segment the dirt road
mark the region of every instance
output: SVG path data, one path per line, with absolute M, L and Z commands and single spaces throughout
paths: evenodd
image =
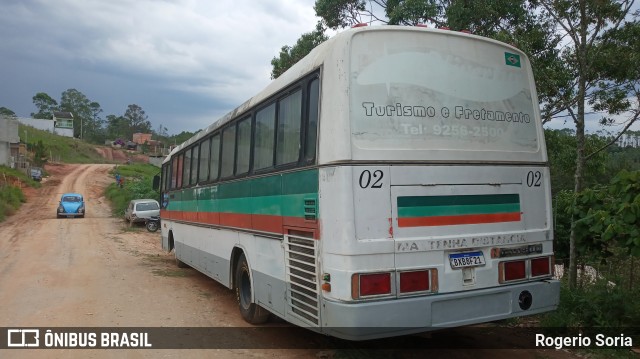
M 172 255 L 162 252 L 159 233 L 149 233 L 141 227 L 129 229 L 121 218 L 112 218 L 109 205 L 102 192 L 112 179 L 108 174 L 113 165 L 64 165 L 48 168 L 53 175 L 43 182 L 43 187 L 30 195 L 29 200 L 16 214 L 0 225 L 0 327 L 227 327 L 234 328 L 251 327 L 240 318 L 234 295 L 231 291 L 191 269 L 176 268 Z M 158 357 L 289 358 L 356 358 L 377 356 L 362 349 L 288 349 L 132 350 L 43 349 L 39 350 L 0 350 L 0 357 L 113 357 L 154 358 Z M 279 331 L 264 331 L 255 336 L 230 339 L 281 343 L 284 348 L 300 340 L 323 341 L 324 337 L 300 328 L 293 328 L 286 323 L 276 322 L 276 326 L 291 328 L 286 337 Z M 56 209 L 60 195 L 65 192 L 78 192 L 86 195 L 86 218 L 56 218 Z M 443 354 L 449 358 L 510 357 L 516 352 L 510 350 L 480 350 L 469 352 L 430 352 L 434 355 Z M 569 357 L 554 351 L 517 351 L 520 357 Z M 411 354 L 394 351 L 394 357 L 407 357 Z M 243 335 L 236 331 L 228 331 L 227 335 Z M 389 352 L 379 352 L 385 358 Z

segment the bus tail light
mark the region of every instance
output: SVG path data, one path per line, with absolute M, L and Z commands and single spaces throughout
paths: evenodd
M 391 273 L 385 273 L 359 274 L 354 274 L 352 277 L 352 299 L 358 299 L 367 296 L 374 296 L 391 294 Z
M 406 293 L 428 291 L 432 289 L 431 280 L 432 275 L 430 270 L 423 270 L 419 271 L 401 272 L 400 275 L 400 293 Z
M 499 282 L 502 283 L 521 280 L 526 279 L 526 260 L 518 260 L 520 261 L 500 262 L 499 267 Z
M 504 262 L 499 262 L 499 283 L 504 283 L 532 278 L 547 277 L 553 274 L 552 266 L 553 262 L 553 256 L 542 257 Z
M 551 262 L 550 257 L 543 257 L 531 259 L 531 277 L 548 276 L 552 274 L 551 269 Z

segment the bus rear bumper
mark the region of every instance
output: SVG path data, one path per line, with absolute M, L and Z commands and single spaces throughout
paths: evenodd
M 322 332 L 340 338 L 352 340 L 364 340 L 401 335 L 487 322 L 521 316 L 531 315 L 555 310 L 559 304 L 560 284 L 559 280 L 545 280 L 540 282 L 527 283 L 470 291 L 370 302 L 345 303 L 325 300 L 322 315 Z M 530 308 L 521 309 L 521 302 L 528 297 L 530 298 Z

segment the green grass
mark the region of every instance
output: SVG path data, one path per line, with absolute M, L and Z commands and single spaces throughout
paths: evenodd
M 117 166 L 110 172 L 114 179 L 113 183 L 108 186 L 105 192 L 106 197 L 112 202 L 113 214 L 117 217 L 122 217 L 127 206 L 130 200 L 146 198 L 159 199 L 159 193 L 152 189 L 153 177 L 161 171 L 158 167 L 148 164 L 132 164 L 130 165 L 121 165 Z M 121 188 L 115 184 L 115 173 L 117 173 L 124 177 L 124 188 Z
M 14 185 L 16 183 L 21 182 L 31 187 L 38 188 L 41 186 L 39 182 L 34 181 L 29 177 L 23 173 L 5 166 L 0 166 L 0 222 L 4 221 L 6 217 L 15 213 L 20 207 L 22 203 L 26 202 L 26 197 L 20 188 Z
M 31 187 L 36 188 L 40 188 L 41 184 L 38 182 L 33 180 L 27 175 L 17 170 L 4 166 L 0 165 L 0 184 L 5 184 L 15 179 L 19 180 L 24 183 Z
M 0 221 L 2 221 L 8 216 L 14 214 L 18 210 L 22 203 L 26 202 L 26 199 L 23 193 L 19 187 L 8 185 L 0 185 Z
M 58 135 L 26 125 L 19 124 L 19 133 L 22 141 L 28 140 L 29 149 L 41 140 L 45 148 L 46 155 L 50 161 L 69 163 L 110 163 L 106 160 L 95 150 L 95 145 L 89 144 L 81 140 L 73 138 Z

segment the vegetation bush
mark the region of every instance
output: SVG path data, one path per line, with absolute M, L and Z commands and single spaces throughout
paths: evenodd
M 542 327 L 553 328 L 586 328 L 607 327 L 612 328 L 635 327 L 640 323 L 640 301 L 634 299 L 640 295 L 640 285 L 630 288 L 620 282 L 614 282 L 605 277 L 597 279 L 592 283 L 587 283 L 570 290 L 566 282 L 562 283 L 560 295 L 560 304 L 557 310 L 542 316 L 540 323 Z
M 26 202 L 26 198 L 24 194 L 19 187 L 8 185 L 2 185 L 0 188 L 0 221 L 4 220 L 6 216 L 11 215 L 15 213 L 22 203 Z
M 23 173 L 5 166 L 0 166 L 0 222 L 4 220 L 8 216 L 14 214 L 19 208 L 22 203 L 26 202 L 26 197 L 20 188 L 12 184 L 16 182 L 20 182 L 36 188 L 41 186 L 39 182 L 34 181 L 29 177 Z
M 130 165 L 115 166 L 111 173 L 114 177 L 114 181 L 106 190 L 105 196 L 112 201 L 113 207 L 113 214 L 119 217 L 122 217 L 130 200 L 144 198 L 159 199 L 159 192 L 152 189 L 153 177 L 160 173 L 159 167 L 147 164 L 132 164 Z M 115 183 L 115 174 L 118 174 L 124 178 L 123 185 L 122 189 Z
M 575 216 L 576 243 L 579 267 L 589 265 L 597 271 L 596 278 L 591 279 L 584 275 L 579 277 L 577 289 L 569 290 L 568 283 L 562 283 L 560 304 L 558 310 L 542 317 L 542 325 L 548 327 L 575 328 L 614 327 L 635 327 L 640 321 L 640 301 L 634 300 L 640 296 L 640 227 L 640 171 L 631 172 L 623 170 L 614 176 L 608 184 L 594 185 L 576 195 L 571 191 L 560 191 L 554 196 L 555 250 L 557 259 L 568 259 L 568 240 L 571 227 L 571 216 Z

